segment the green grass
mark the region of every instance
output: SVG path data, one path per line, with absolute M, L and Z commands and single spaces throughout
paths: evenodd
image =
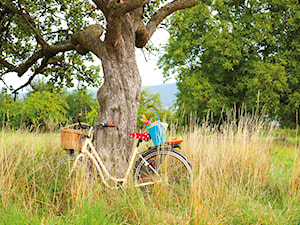
M 0 224 L 196 224 L 300 224 L 300 208 L 299 204 L 300 190 L 300 179 L 299 142 L 296 138 L 283 141 L 277 141 L 279 131 L 259 121 L 247 117 L 237 128 L 232 122 L 218 128 L 206 124 L 202 125 L 196 125 L 183 134 L 184 141 L 182 151 L 191 160 L 194 175 L 193 186 L 190 193 L 183 193 L 177 198 L 169 198 L 167 193 L 150 195 L 142 193 L 137 189 L 130 187 L 125 189 L 109 190 L 99 183 L 89 180 L 82 181 L 66 177 L 66 172 L 56 170 L 57 161 L 66 154 L 60 148 L 60 133 L 33 133 L 3 130 L 0 135 Z

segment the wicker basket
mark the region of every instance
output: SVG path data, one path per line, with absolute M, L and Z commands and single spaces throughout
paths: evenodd
M 80 150 L 88 134 L 82 131 L 73 129 L 69 129 L 76 126 L 80 124 L 76 123 L 65 127 L 61 129 L 61 147 L 64 149 L 71 149 Z M 87 124 L 81 123 L 84 125 L 89 125 Z

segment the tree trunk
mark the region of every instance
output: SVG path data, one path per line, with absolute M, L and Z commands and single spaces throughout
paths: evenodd
M 130 133 L 135 132 L 137 121 L 138 110 L 140 97 L 141 80 L 136 62 L 135 51 L 135 35 L 132 21 L 127 19 L 121 26 L 126 26 L 122 30 L 127 32 L 122 34 L 121 39 L 119 39 L 115 46 L 106 44 L 102 50 L 101 59 L 105 78 L 104 83 L 97 93 L 97 97 L 99 104 L 98 122 L 103 122 L 114 123 L 118 126 L 111 128 L 106 128 L 95 132 L 95 144 L 97 149 L 109 171 L 121 176 L 124 174 L 133 145 L 133 139 L 129 137 Z

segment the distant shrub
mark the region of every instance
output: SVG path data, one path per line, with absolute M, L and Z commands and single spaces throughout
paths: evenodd
M 26 126 L 35 128 L 42 127 L 46 129 L 53 126 L 57 125 L 57 123 L 63 123 L 66 121 L 65 114 L 68 107 L 67 103 L 61 95 L 57 93 L 51 93 L 47 91 L 38 92 L 40 91 L 30 94 L 26 101 Z

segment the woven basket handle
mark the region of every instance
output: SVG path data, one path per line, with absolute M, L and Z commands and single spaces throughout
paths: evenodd
M 74 123 L 76 124 L 72 124 L 62 128 L 63 129 L 68 129 L 75 126 L 79 125 L 79 123 Z M 80 123 L 83 125 L 89 126 L 89 124 L 85 123 Z

